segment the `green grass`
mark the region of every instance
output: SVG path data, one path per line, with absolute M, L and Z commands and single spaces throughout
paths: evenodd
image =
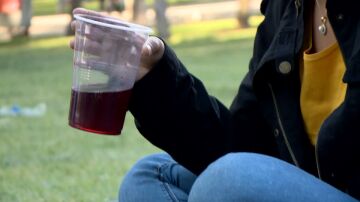
M 45 115 L 37 118 L 23 117 L 0 117 L 0 200 L 5 202 L 44 201 L 58 202 L 63 201 L 72 202 L 106 202 L 116 199 L 119 184 L 123 176 L 138 159 L 147 154 L 160 151 L 145 140 L 139 134 L 133 124 L 133 117 L 128 113 L 122 135 L 116 137 L 91 134 L 70 128 L 67 124 L 67 118 L 69 105 L 72 74 L 72 52 L 68 47 L 69 37 L 31 39 L 18 39 L 9 43 L 0 44 L 0 106 L 10 106 L 14 104 L 25 107 L 32 107 L 39 103 L 45 103 L 48 107 Z M 222 23 L 216 22 L 173 27 L 173 36 L 169 42 L 190 71 L 204 82 L 210 93 L 216 96 L 228 106 L 237 91 L 238 85 L 247 69 L 247 64 L 251 55 L 253 36 L 255 29 L 237 30 L 235 21 L 222 21 Z

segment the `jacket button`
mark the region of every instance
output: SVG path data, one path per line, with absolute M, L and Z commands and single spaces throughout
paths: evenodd
M 286 74 L 290 73 L 290 72 L 292 68 L 290 62 L 286 61 L 282 61 L 279 65 L 279 70 L 282 74 Z
M 274 130 L 274 136 L 277 137 L 278 137 L 280 132 L 279 131 L 277 128 L 275 129 Z

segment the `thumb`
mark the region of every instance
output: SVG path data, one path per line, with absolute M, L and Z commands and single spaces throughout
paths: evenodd
M 140 65 L 139 71 L 136 80 L 138 80 L 145 76 L 153 67 L 155 63 L 157 63 L 163 56 L 165 48 L 164 42 L 158 38 L 153 36 L 152 36 L 147 39 L 142 49 Z
M 164 51 L 164 45 L 163 41 L 156 37 L 152 36 L 151 37 L 150 36 L 146 42 L 145 42 L 143 50 L 143 56 L 148 57 L 154 57 L 154 59 L 156 59 L 161 58 Z

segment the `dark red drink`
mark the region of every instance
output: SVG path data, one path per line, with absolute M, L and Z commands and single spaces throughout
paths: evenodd
M 123 126 L 124 120 L 128 107 L 129 98 L 131 94 L 131 90 L 128 90 L 120 92 L 80 92 L 72 90 L 71 96 L 71 100 L 69 116 L 69 125 L 75 128 L 91 132 L 102 134 L 116 135 L 120 134 Z

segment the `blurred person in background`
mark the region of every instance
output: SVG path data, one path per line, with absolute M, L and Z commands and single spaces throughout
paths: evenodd
M 166 10 L 168 6 L 165 0 L 155 0 L 154 4 L 154 8 L 156 15 L 156 25 L 159 37 L 165 40 L 167 40 L 170 36 L 170 26 L 168 20 L 166 16 Z
M 247 74 L 241 82 L 238 93 L 229 109 L 214 97 L 208 94 L 202 82 L 188 71 L 170 47 L 160 39 L 154 36 L 150 37 L 143 49 L 138 80 L 133 89 L 129 109 L 135 119 L 135 123 L 140 133 L 149 141 L 166 152 L 145 157 L 137 162 L 124 178 L 119 193 L 119 202 L 151 201 L 230 202 L 235 201 L 318 202 L 359 202 L 360 194 L 360 96 L 360 16 L 353 0 L 340 1 L 334 0 L 262 0 L 261 11 L 265 18 L 258 28 L 255 39 L 253 53 Z M 101 14 L 83 9 L 74 9 L 73 13 Z M 74 49 L 72 40 L 69 45 Z
M 7 29 L 7 38 L 11 39 L 16 32 L 16 29 L 19 24 L 20 10 L 20 0 L 0 0 L 0 26 L 5 26 Z

